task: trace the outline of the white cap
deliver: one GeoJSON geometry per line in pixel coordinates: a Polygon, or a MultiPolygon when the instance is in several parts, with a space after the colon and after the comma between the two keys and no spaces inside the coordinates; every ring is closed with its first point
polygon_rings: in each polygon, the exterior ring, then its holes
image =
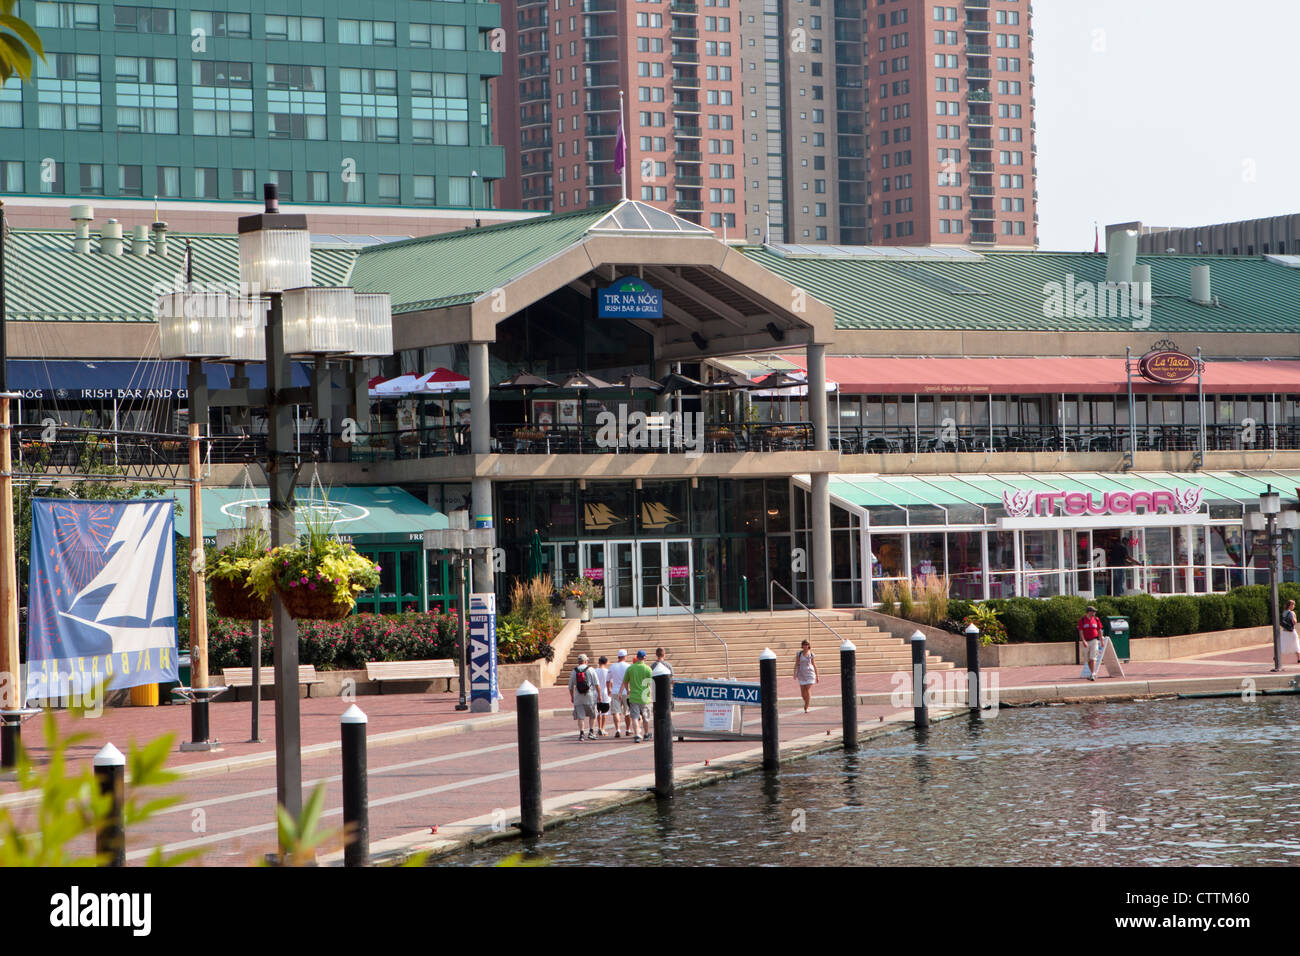
{"type": "Polygon", "coordinates": [[[765,648],[760,655],[760,661],[767,660],[776,660],[776,655],[769,648],[765,648]]]}
{"type": "Polygon", "coordinates": [[[102,749],[95,756],[92,762],[94,767],[113,767],[125,765],[125,759],[122,753],[111,743],[106,743],[102,749]]]}
{"type": "Polygon", "coordinates": [[[917,630],[910,638],[911,641],[925,641],[926,638],[923,632],[917,630]]]}
{"type": "Polygon", "coordinates": [[[979,629],[973,622],[969,624],[965,630],[966,634],[979,634],[979,629]]]}
{"type": "Polygon", "coordinates": [[[368,723],[368,716],[354,703],[340,716],[341,723],[348,724],[363,724],[368,723]]]}
{"type": "Polygon", "coordinates": [[[841,651],[856,651],[856,646],[852,642],[847,639],[845,639],[841,645],[840,648],[841,651]]]}
{"type": "Polygon", "coordinates": [[[539,693],[537,687],[527,680],[525,680],[517,690],[517,696],[534,696],[539,693]]]}
{"type": "Polygon", "coordinates": [[[617,657],[621,658],[627,656],[627,652],[626,649],[619,649],[617,653],[617,657]]]}
{"type": "Polygon", "coordinates": [[[580,653],[578,657],[578,662],[584,662],[588,660],[588,656],[584,653],[580,653]]]}

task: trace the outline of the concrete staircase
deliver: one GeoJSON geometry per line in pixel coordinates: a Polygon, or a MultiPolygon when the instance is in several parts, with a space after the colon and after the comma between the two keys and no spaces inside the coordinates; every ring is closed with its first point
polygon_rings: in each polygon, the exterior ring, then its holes
{"type": "MultiPolygon", "coordinates": [[[[779,611],[774,614],[763,612],[701,615],[693,640],[692,618],[685,614],[654,617],[600,618],[583,625],[556,682],[564,686],[580,652],[587,653],[592,664],[603,654],[613,663],[620,648],[627,650],[632,661],[638,648],[646,650],[648,663],[653,665],[655,647],[666,647],[677,677],[726,677],[727,673],[723,646],[705,626],[711,628],[727,645],[732,679],[758,680],[758,655],[768,647],[778,656],[778,678],[792,677],[795,657],[804,639],[810,639],[822,679],[838,675],[840,638],[849,639],[857,648],[858,674],[911,671],[911,647],[871,624],[854,620],[850,612],[819,612],[819,616],[835,631],[834,635],[814,619],[810,638],[807,613],[802,611],[779,611]]],[[[952,664],[932,654],[927,657],[928,669],[950,669],[952,664]]]]}

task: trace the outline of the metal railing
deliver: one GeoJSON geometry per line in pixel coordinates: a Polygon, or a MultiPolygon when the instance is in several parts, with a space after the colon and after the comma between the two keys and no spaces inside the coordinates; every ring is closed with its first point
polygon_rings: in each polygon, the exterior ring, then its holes
{"type": "MultiPolygon", "coordinates": [[[[693,628],[693,648],[698,651],[698,627],[701,623],[699,614],[695,610],[672,593],[669,585],[660,583],[659,588],[667,594],[670,600],[682,607],[692,616],[693,628]]],[[[730,679],[729,651],[726,642],[706,623],[702,624],[724,648],[724,660],[727,678],[730,679]]]]}
{"type": "Polygon", "coordinates": [[[773,598],[773,588],[778,587],[789,596],[792,601],[808,613],[808,640],[811,646],[812,630],[812,623],[814,619],[824,627],[834,636],[838,639],[841,646],[846,640],[810,608],[796,597],[790,591],[774,579],[769,582],[769,614],[774,615],[776,611],[773,598]]]}

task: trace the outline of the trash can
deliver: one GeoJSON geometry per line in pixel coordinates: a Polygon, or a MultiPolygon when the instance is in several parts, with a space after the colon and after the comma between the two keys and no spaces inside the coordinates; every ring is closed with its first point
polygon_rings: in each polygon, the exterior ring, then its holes
{"type": "Polygon", "coordinates": [[[168,682],[160,685],[160,704],[169,705],[175,703],[172,693],[173,689],[179,686],[190,687],[190,657],[189,653],[178,654],[178,669],[179,681],[168,682]]]}
{"type": "Polygon", "coordinates": [[[1130,646],[1129,623],[1127,617],[1119,616],[1111,616],[1103,619],[1103,633],[1112,644],[1118,659],[1124,662],[1130,661],[1130,646]]]}
{"type": "Polygon", "coordinates": [[[130,688],[130,700],[132,706],[159,706],[159,686],[156,682],[130,688]]]}

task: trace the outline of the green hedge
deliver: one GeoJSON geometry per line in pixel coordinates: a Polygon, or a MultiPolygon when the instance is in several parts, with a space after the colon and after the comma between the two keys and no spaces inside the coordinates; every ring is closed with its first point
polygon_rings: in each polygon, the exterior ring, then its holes
{"type": "MultiPolygon", "coordinates": [[[[1238,587],[1226,595],[1176,595],[1160,598],[1145,594],[1114,597],[1100,596],[1092,602],[1101,617],[1120,616],[1129,618],[1131,638],[1167,636],[1267,625],[1270,621],[1269,587],[1261,585],[1238,587]]],[[[992,599],[983,603],[996,611],[1011,643],[1050,642],[1072,642],[1077,640],[1076,622],[1084,615],[1089,602],[1077,596],[1057,596],[1048,599],[1018,598],[992,599]]],[[[1288,583],[1279,587],[1282,607],[1289,598],[1300,602],[1300,584],[1288,583]]],[[[972,602],[958,601],[950,604],[969,615],[972,602]]],[[[949,619],[957,621],[962,619],[953,616],[950,606],[949,619]]]]}
{"type": "MultiPolygon", "coordinates": [[[[299,620],[299,659],[301,664],[311,664],[322,670],[363,668],[367,662],[453,658],[456,649],[457,623],[455,616],[415,613],[391,615],[357,614],[336,622],[299,620]]],[[[209,634],[209,672],[216,673],[226,667],[251,666],[253,623],[216,618],[211,624],[209,634]]],[[[269,628],[263,628],[262,663],[268,666],[272,661],[273,636],[269,628]]]]}

